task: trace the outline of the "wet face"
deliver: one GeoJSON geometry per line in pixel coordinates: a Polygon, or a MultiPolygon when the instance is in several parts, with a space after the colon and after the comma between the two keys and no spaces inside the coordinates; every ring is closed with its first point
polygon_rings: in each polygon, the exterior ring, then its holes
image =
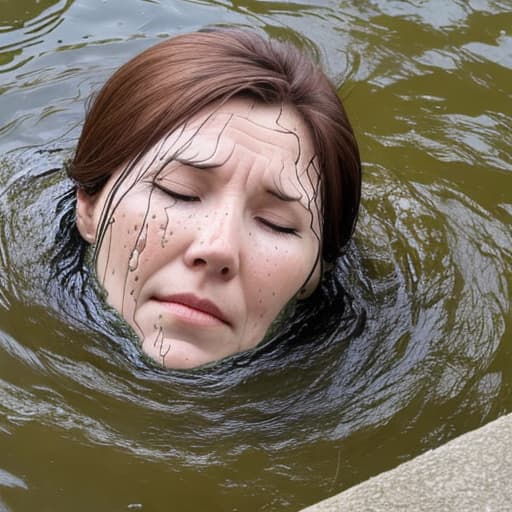
{"type": "Polygon", "coordinates": [[[107,292],[107,300],[126,320],[139,336],[145,353],[166,367],[187,368],[198,366],[253,347],[263,339],[268,328],[288,302],[311,292],[319,281],[320,227],[320,185],[310,133],[297,111],[288,105],[265,105],[246,99],[234,99],[221,106],[207,108],[161,141],[137,162],[113,174],[101,193],[91,197],[80,191],[77,204],[77,225],[83,237],[90,243],[96,242],[96,269],[99,280],[107,292]]]}

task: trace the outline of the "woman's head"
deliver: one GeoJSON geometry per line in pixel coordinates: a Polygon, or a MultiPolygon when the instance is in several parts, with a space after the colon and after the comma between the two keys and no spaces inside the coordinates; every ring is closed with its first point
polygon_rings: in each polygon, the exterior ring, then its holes
{"type": "Polygon", "coordinates": [[[101,90],[87,116],[70,173],[78,185],[77,225],[84,240],[95,245],[95,268],[110,302],[135,329],[147,354],[169,367],[193,367],[257,345],[284,306],[294,298],[307,296],[319,282],[322,259],[332,261],[349,238],[356,218],[360,191],[360,165],[357,147],[350,125],[333,87],[315,64],[293,47],[264,39],[254,33],[234,30],[191,33],[170,39],[145,51],[118,70],[101,90]]]}

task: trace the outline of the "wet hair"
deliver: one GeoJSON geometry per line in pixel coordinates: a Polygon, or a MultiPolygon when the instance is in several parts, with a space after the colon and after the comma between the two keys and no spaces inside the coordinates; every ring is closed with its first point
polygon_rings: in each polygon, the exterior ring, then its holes
{"type": "Polygon", "coordinates": [[[208,105],[239,96],[249,97],[267,104],[291,104],[296,108],[310,129],[321,179],[323,232],[322,256],[325,261],[333,261],[345,247],[353,232],[359,206],[361,185],[361,165],[357,143],[350,123],[334,86],[311,58],[290,44],[264,38],[256,32],[236,29],[216,29],[180,35],[166,40],[144,51],[119,68],[105,84],[90,105],[74,157],[68,168],[68,174],[81,189],[92,195],[100,191],[113,172],[141,156],[160,140],[208,105]]]}

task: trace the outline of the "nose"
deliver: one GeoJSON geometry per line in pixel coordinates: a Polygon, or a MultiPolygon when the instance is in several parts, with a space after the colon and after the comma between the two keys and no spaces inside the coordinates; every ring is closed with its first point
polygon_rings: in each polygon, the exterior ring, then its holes
{"type": "Polygon", "coordinates": [[[225,280],[230,280],[238,273],[240,264],[240,241],[241,231],[236,214],[226,211],[218,211],[205,218],[198,230],[197,235],[187,249],[184,256],[186,266],[194,270],[202,270],[211,276],[225,280]]]}

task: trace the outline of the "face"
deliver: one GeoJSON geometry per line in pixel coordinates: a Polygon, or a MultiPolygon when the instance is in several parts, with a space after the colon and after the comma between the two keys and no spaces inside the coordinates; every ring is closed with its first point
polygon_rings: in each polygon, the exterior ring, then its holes
{"type": "Polygon", "coordinates": [[[295,108],[287,105],[267,105],[240,98],[205,109],[163,139],[137,162],[113,174],[102,191],[92,198],[79,190],[77,205],[77,225],[82,236],[90,243],[96,242],[96,269],[99,280],[107,292],[107,300],[120,313],[139,335],[144,353],[166,367],[187,368],[198,366],[253,347],[264,338],[266,331],[290,300],[308,295],[318,285],[321,241],[320,183],[310,132],[295,108]]]}

